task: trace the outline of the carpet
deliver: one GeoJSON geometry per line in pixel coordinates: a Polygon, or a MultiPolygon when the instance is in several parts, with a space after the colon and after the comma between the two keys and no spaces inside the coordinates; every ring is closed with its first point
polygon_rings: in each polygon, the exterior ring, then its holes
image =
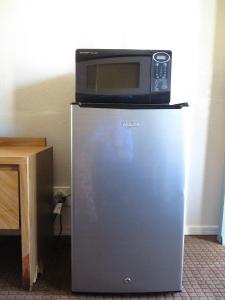
{"type": "Polygon", "coordinates": [[[54,250],[54,254],[48,260],[48,264],[45,273],[39,277],[35,284],[32,292],[24,291],[21,287],[21,261],[20,238],[14,236],[8,237],[2,236],[0,239],[0,299],[11,300],[27,300],[31,299],[40,300],[48,300],[52,299],[61,300],[71,299],[80,300],[129,300],[168,299],[184,300],[187,299],[210,299],[219,300],[225,299],[225,248],[218,243],[215,236],[189,236],[185,237],[184,265],[183,288],[182,292],[170,293],[164,293],[137,295],[126,295],[122,296],[116,295],[80,295],[71,293],[70,286],[70,241],[69,237],[62,237],[58,242],[54,250]]]}

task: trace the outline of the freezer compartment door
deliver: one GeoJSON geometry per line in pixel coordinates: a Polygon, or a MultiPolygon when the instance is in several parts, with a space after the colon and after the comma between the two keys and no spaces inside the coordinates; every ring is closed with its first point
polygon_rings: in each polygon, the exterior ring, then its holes
{"type": "Polygon", "coordinates": [[[170,109],[139,110],[92,108],[81,108],[77,106],[72,106],[72,290],[77,292],[118,293],[173,291],[181,290],[183,251],[184,180],[184,146],[183,115],[182,111],[170,109]]]}

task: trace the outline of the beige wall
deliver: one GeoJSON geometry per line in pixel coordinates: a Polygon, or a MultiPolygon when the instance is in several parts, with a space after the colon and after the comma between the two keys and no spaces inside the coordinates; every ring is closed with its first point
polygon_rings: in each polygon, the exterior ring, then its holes
{"type": "MultiPolygon", "coordinates": [[[[206,69],[208,64],[202,64],[196,77],[196,85],[209,74],[210,76],[207,83],[201,85],[198,96],[196,98],[200,99],[200,103],[195,105],[192,110],[194,116],[192,125],[190,155],[189,166],[190,164],[186,208],[186,222],[189,226],[187,231],[195,233],[199,231],[203,233],[216,233],[219,222],[222,198],[222,186],[224,170],[225,142],[225,37],[225,4],[224,0],[214,1],[215,7],[213,20],[214,24],[213,37],[213,41],[210,40],[211,30],[204,26],[204,22],[202,23],[201,38],[204,45],[203,51],[209,52],[211,43],[213,47],[213,51],[208,57],[212,64],[212,73],[206,69]],[[205,126],[205,131],[201,129],[205,126]],[[205,109],[203,107],[205,101],[205,109]]],[[[207,13],[203,5],[202,12],[206,21],[207,13]]]]}
{"type": "Polygon", "coordinates": [[[47,136],[49,144],[54,146],[55,186],[69,186],[69,103],[74,100],[74,52],[76,48],[126,48],[149,49],[171,49],[173,53],[172,88],[172,102],[188,101],[190,105],[188,112],[188,128],[189,136],[187,150],[189,176],[187,180],[186,222],[187,230],[197,231],[202,230],[215,231],[218,223],[219,206],[225,143],[224,104],[225,99],[224,84],[224,43],[225,13],[224,0],[132,0],[95,1],[67,0],[62,1],[0,0],[0,136],[47,136]]]}

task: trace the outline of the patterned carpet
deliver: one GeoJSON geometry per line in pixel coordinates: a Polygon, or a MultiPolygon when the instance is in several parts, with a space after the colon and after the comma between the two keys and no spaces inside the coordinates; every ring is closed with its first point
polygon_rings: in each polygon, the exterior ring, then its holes
{"type": "Polygon", "coordinates": [[[40,300],[60,299],[91,300],[133,300],[164,299],[212,299],[216,300],[225,299],[225,248],[218,244],[214,236],[186,236],[185,241],[184,276],[183,281],[183,291],[180,293],[163,293],[157,294],[121,296],[115,295],[108,296],[80,295],[72,294],[70,290],[70,240],[66,237],[62,238],[54,252],[54,256],[49,259],[46,273],[42,276],[40,276],[32,292],[23,291],[21,287],[20,276],[21,272],[20,259],[20,242],[18,237],[0,237],[0,299],[14,300],[29,300],[33,299],[40,300]]]}

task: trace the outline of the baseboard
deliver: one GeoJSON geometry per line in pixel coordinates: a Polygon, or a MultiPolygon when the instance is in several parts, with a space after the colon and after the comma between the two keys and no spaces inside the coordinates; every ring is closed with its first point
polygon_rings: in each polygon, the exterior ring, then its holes
{"type": "Polygon", "coordinates": [[[187,235],[217,235],[219,231],[219,226],[212,226],[214,225],[208,226],[202,226],[190,225],[186,225],[185,227],[184,234],[187,235]]]}

